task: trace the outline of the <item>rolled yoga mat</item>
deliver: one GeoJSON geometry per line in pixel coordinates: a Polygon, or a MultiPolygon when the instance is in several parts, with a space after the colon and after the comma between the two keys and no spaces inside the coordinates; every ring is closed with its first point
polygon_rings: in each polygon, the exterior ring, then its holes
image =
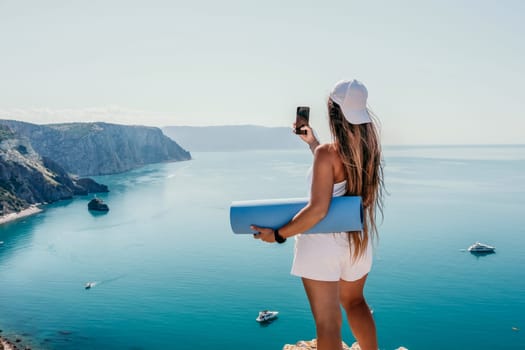
{"type": "MultiPolygon", "coordinates": [[[[254,232],[249,226],[254,225],[276,229],[280,228],[286,224],[309,202],[309,198],[291,198],[289,199],[274,199],[262,200],[234,201],[230,208],[230,222],[233,232],[239,234],[253,234],[254,232]]],[[[328,233],[348,231],[358,231],[362,230],[363,224],[363,214],[361,197],[357,196],[341,196],[332,198],[328,213],[320,222],[304,233],[328,233]]]]}

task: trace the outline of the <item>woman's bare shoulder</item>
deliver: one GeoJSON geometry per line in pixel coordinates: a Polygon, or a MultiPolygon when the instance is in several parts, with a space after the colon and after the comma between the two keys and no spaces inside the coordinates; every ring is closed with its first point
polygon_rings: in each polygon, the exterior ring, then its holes
{"type": "Polygon", "coordinates": [[[314,162],[316,162],[322,166],[326,166],[330,165],[334,172],[334,181],[339,182],[344,181],[345,177],[344,167],[337,148],[334,144],[322,144],[316,148],[315,153],[315,157],[314,162]]]}
{"type": "Polygon", "coordinates": [[[333,160],[334,157],[338,157],[338,153],[334,145],[329,143],[325,143],[327,144],[322,144],[318,146],[315,150],[315,154],[316,158],[318,157],[329,160],[333,160]]]}

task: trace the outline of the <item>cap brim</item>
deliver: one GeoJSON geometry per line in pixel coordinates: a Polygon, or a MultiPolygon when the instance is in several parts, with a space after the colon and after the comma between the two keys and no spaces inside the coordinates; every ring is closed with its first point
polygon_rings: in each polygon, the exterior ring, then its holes
{"type": "Polygon", "coordinates": [[[362,110],[349,110],[343,111],[343,113],[345,117],[351,124],[355,124],[357,125],[361,124],[370,123],[372,122],[370,115],[366,109],[362,110]]]}

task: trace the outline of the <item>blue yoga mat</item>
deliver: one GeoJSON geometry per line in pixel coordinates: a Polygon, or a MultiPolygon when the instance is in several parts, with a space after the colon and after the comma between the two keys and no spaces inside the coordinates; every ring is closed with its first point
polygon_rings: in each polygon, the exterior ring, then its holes
{"type": "MultiPolygon", "coordinates": [[[[251,234],[255,232],[249,228],[252,225],[276,229],[285,225],[309,202],[309,198],[292,198],[288,199],[278,199],[239,201],[233,202],[230,208],[230,222],[233,232],[239,234],[251,234]]],[[[362,206],[361,197],[357,196],[342,196],[332,198],[328,213],[323,220],[304,233],[327,233],[349,231],[358,231],[362,230],[362,206]]]]}

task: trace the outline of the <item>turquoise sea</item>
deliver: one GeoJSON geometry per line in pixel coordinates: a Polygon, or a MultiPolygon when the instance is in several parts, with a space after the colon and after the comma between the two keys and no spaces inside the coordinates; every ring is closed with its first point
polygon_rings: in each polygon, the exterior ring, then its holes
{"type": "MultiPolygon", "coordinates": [[[[109,186],[112,192],[101,196],[111,208],[109,214],[93,215],[86,210],[90,196],[48,205],[43,213],[0,227],[0,306],[0,327],[5,335],[19,335],[27,345],[37,349],[281,349],[284,344],[315,337],[314,326],[300,280],[289,274],[293,252],[293,239],[283,245],[266,245],[248,235],[234,235],[229,228],[229,205],[232,200],[305,196],[307,191],[305,175],[312,158],[308,150],[272,152],[193,153],[193,161],[152,165],[131,172],[96,178],[109,186]],[[280,311],[279,319],[262,327],[255,321],[258,311],[266,308],[280,311]],[[95,287],[86,291],[83,284],[88,281],[97,281],[95,287]]],[[[525,146],[385,147],[386,209],[366,294],[376,320],[381,349],[393,349],[402,345],[410,349],[525,349],[525,146]],[[496,253],[488,256],[475,256],[463,250],[477,240],[496,246],[496,253]]],[[[353,340],[345,322],[344,340],[351,344],[353,340]]]]}

